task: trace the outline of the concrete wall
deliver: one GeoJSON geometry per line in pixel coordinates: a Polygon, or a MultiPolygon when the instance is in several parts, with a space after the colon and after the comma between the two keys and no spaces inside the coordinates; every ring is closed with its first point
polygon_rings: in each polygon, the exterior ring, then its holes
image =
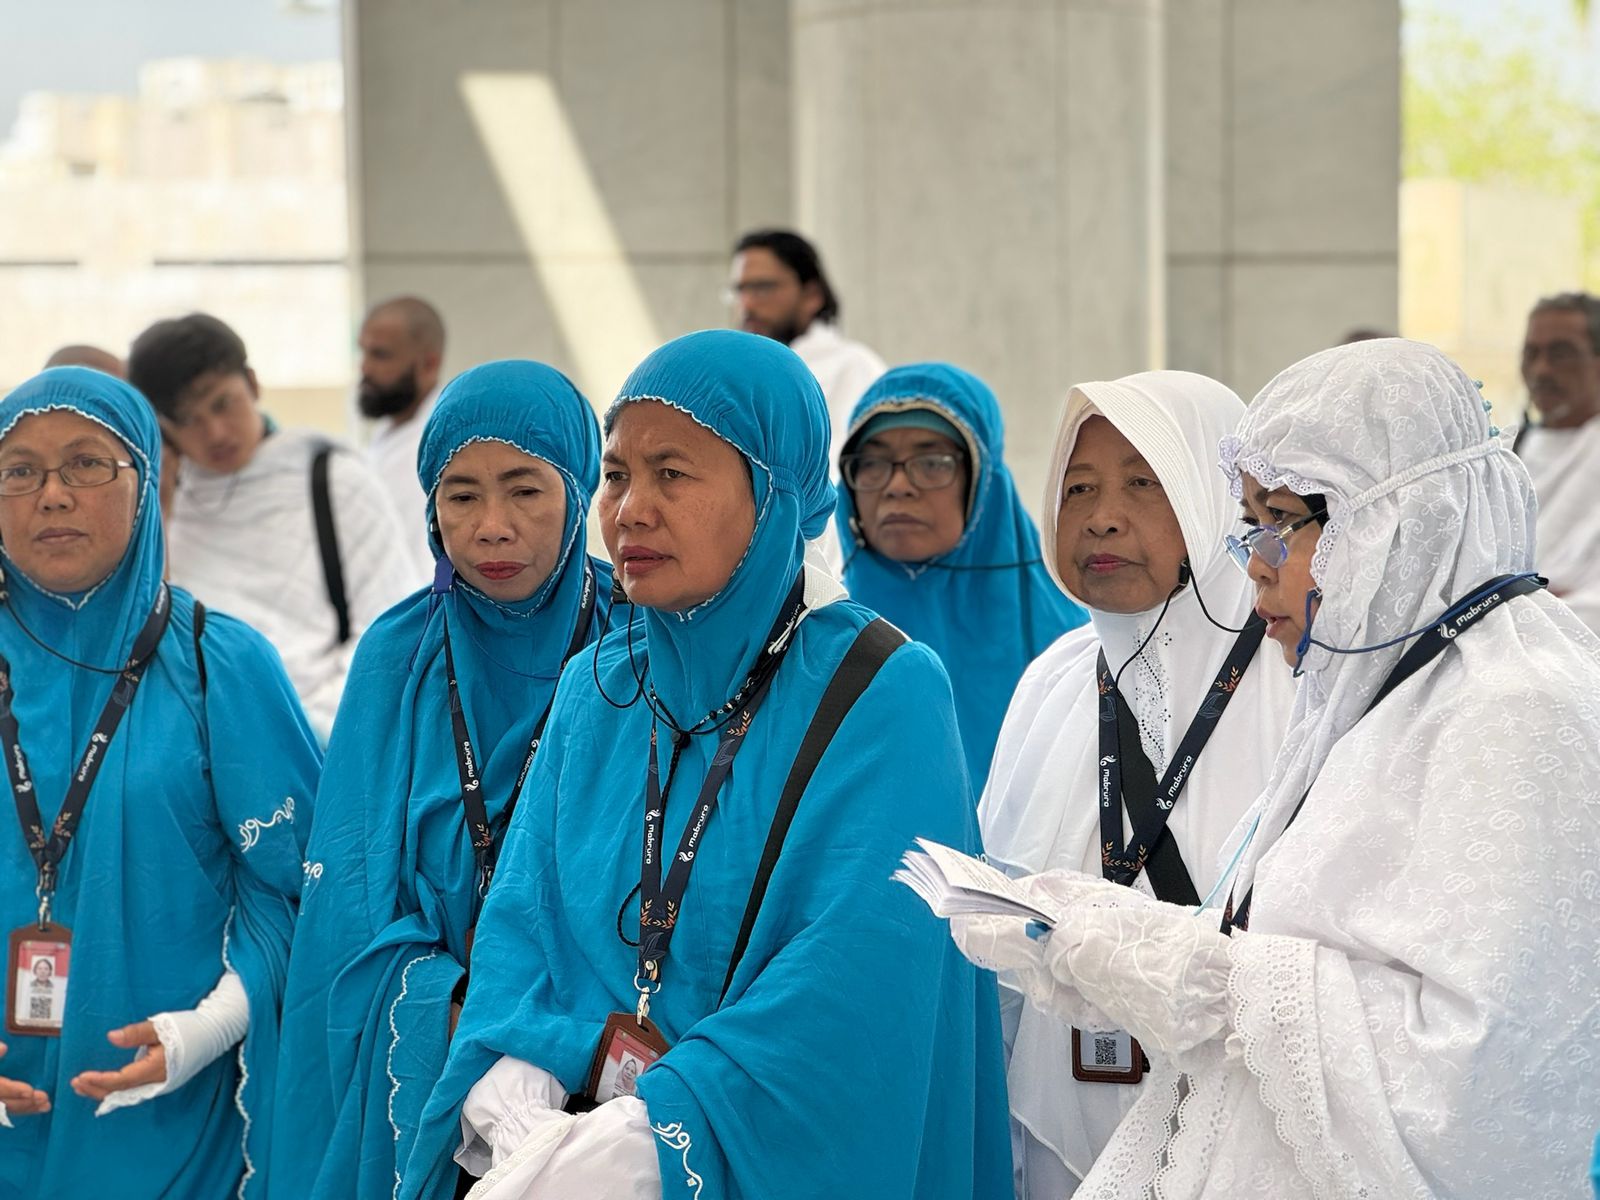
{"type": "Polygon", "coordinates": [[[1248,397],[1278,370],[1359,325],[1396,324],[1400,2],[1395,0],[568,0],[352,0],[347,5],[356,302],[410,290],[436,301],[450,326],[447,370],[511,353],[544,358],[565,368],[602,405],[634,362],[661,339],[728,319],[719,299],[730,240],[750,224],[791,221],[817,238],[843,300],[843,327],[894,361],[945,356],[985,375],[1006,405],[1012,463],[1032,504],[1061,398],[1070,383],[1169,364],[1216,375],[1248,397]]]}
{"type": "Polygon", "coordinates": [[[494,357],[532,356],[562,367],[603,408],[631,367],[661,340],[727,320],[721,300],[731,242],[746,225],[790,219],[788,10],[783,0],[626,0],[352,0],[346,5],[357,306],[397,292],[416,292],[438,305],[448,326],[446,372],[494,357]]]}
{"type": "Polygon", "coordinates": [[[1277,371],[1309,353],[1336,343],[1353,326],[1397,327],[1400,124],[1400,5],[1395,0],[1175,0],[1167,6],[1167,159],[1168,366],[1209,374],[1233,386],[1248,401],[1277,371]]]}

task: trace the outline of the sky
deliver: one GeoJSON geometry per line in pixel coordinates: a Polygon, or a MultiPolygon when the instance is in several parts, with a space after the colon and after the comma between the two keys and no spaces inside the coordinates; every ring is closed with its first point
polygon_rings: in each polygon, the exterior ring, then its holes
{"type": "Polygon", "coordinates": [[[337,0],[315,0],[294,7],[284,0],[0,0],[0,142],[9,134],[22,94],[35,90],[78,92],[134,93],[140,64],[151,59],[170,57],[256,57],[284,63],[340,59],[340,22],[337,0]]]}
{"type": "MultiPolygon", "coordinates": [[[[0,0],[0,142],[10,130],[21,94],[31,90],[134,92],[139,64],[153,58],[197,55],[208,57],[250,56],[284,63],[340,58],[339,0],[89,0],[0,0]]],[[[1571,0],[1402,0],[1407,17],[1437,12],[1452,14],[1472,28],[1533,38],[1549,46],[1553,66],[1600,107],[1600,0],[1592,1],[1587,31],[1578,29],[1571,0]]]]}

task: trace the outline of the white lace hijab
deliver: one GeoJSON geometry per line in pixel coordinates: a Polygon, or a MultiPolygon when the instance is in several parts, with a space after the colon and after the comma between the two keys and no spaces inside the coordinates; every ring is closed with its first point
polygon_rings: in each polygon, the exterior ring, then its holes
{"type": "MultiPolygon", "coordinates": [[[[1340,648],[1379,644],[1423,626],[1492,577],[1532,569],[1536,505],[1527,471],[1493,430],[1478,389],[1459,367],[1432,346],[1395,338],[1356,343],[1315,354],[1281,373],[1257,397],[1237,433],[1221,442],[1221,465],[1238,499],[1243,471],[1266,488],[1324,495],[1328,516],[1310,569],[1323,593],[1311,632],[1318,641],[1340,648]]],[[[1252,884],[1256,862],[1278,838],[1337,740],[1358,721],[1407,645],[1364,654],[1337,656],[1313,645],[1302,662],[1302,684],[1272,781],[1259,806],[1260,826],[1244,851],[1233,892],[1241,898],[1252,884]]],[[[1240,825],[1229,851],[1246,841],[1249,824],[1240,825]]]]}
{"type": "MultiPolygon", "coordinates": [[[[1249,930],[1233,937],[1227,983],[1228,1035],[1198,1050],[1182,1081],[1169,1064],[1159,1069],[1078,1194],[1091,1200],[1150,1194],[1166,1200],[1398,1197],[1438,1200],[1496,1196],[1549,1200],[1581,1194],[1600,1098],[1600,961],[1600,644],[1558,599],[1538,593],[1496,608],[1362,720],[1362,712],[1403,649],[1340,657],[1313,650],[1236,891],[1255,883],[1249,930]]],[[[1526,472],[1493,435],[1474,384],[1434,348],[1384,339],[1324,351],[1290,368],[1266,387],[1222,457],[1229,471],[1327,497],[1329,512],[1312,568],[1324,594],[1314,633],[1336,647],[1379,642],[1425,624],[1490,577],[1526,569],[1532,559],[1534,508],[1526,472]]]]}

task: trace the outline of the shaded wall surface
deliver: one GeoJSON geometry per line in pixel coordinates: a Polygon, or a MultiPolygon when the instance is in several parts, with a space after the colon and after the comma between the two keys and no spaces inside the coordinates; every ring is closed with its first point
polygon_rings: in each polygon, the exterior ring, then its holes
{"type": "Polygon", "coordinates": [[[1007,411],[1012,461],[1029,502],[1040,493],[1048,436],[1070,384],[1165,365],[1215,374],[1249,398],[1273,373],[1359,324],[1393,327],[1398,314],[1399,0],[991,0],[354,0],[346,6],[355,305],[404,290],[432,298],[450,325],[447,370],[507,354],[543,358],[567,370],[602,408],[637,358],[666,337],[729,320],[720,298],[731,240],[753,224],[793,222],[817,239],[844,301],[844,327],[893,363],[940,356],[970,367],[993,382],[1007,411]]]}

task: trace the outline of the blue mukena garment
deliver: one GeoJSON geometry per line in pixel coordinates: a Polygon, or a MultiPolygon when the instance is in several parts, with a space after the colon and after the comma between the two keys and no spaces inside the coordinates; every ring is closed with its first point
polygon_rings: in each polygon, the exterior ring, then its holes
{"type": "MultiPolygon", "coordinates": [[[[660,990],[649,1010],[673,1048],[637,1079],[655,1134],[664,1197],[766,1200],[813,1195],[967,1200],[1012,1194],[995,986],[955,952],[942,924],[890,874],[915,835],[977,849],[972,799],[944,669],[924,646],[900,645],[845,719],[807,787],[726,999],[718,1000],[780,791],[827,683],[872,612],[839,600],[808,612],[752,725],[699,844],[660,990]]],[[[638,697],[641,678],[685,727],[738,691],[802,567],[803,540],[821,533],[834,502],[827,469],[828,419],[820,390],[800,360],[778,342],[729,330],[689,334],[652,353],[628,379],[609,419],[622,420],[628,405],[660,402],[682,411],[739,450],[751,468],[756,524],[746,555],[720,593],[684,612],[638,610],[633,627],[576,660],[558,688],[548,751],[541,751],[478,928],[472,985],[429,1118],[439,1140],[414,1154],[402,1196],[441,1196],[461,1134],[451,1126],[469,1089],[505,1054],[550,1071],[571,1094],[583,1091],[607,1014],[635,1010],[637,897],[653,711],[638,697]]],[[[666,799],[663,844],[677,847],[718,742],[711,735],[690,737],[666,799]]],[[[663,777],[672,748],[668,728],[657,723],[663,777]]]]}
{"type": "MultiPolygon", "coordinates": [[[[390,1197],[416,1139],[424,1103],[441,1073],[448,1043],[451,997],[468,964],[467,937],[480,908],[478,872],[466,827],[447,690],[444,637],[446,615],[463,710],[489,818],[497,833],[578,626],[586,586],[593,600],[581,637],[594,638],[608,620],[611,568],[585,553],[583,525],[599,474],[599,430],[591,405],[561,373],[540,363],[507,360],[470,368],[444,388],[423,432],[417,465],[432,522],[447,466],[460,449],[479,441],[502,442],[555,468],[565,492],[566,508],[557,563],[532,596],[514,603],[496,601],[444,568],[438,585],[394,606],[366,631],[358,648],[330,741],[285,1007],[282,1081],[270,1176],[270,1196],[296,1199],[390,1197]]],[[[526,806],[545,784],[537,773],[527,781],[519,803],[526,806]]],[[[560,737],[551,729],[538,755],[550,755],[560,737]]],[[[444,555],[436,524],[430,526],[435,555],[444,555]]]]}
{"type": "MultiPolygon", "coordinates": [[[[197,660],[193,599],[173,587],[171,622],[109,747],[62,865],[53,918],[72,931],[68,995],[61,1038],[0,1034],[7,1047],[0,1074],[45,1090],[53,1106],[47,1115],[16,1115],[0,1133],[0,1196],[45,1199],[262,1196],[278,1045],[278,1015],[303,862],[303,845],[320,764],[317,745],[275,651],[252,629],[215,611],[207,612],[197,660]],[[133,1055],[108,1043],[107,1031],[165,1012],[191,1009],[211,992],[228,965],[238,973],[250,1001],[246,1039],[174,1091],[96,1118],[97,1103],[73,1093],[68,1082],[81,1071],[120,1069],[133,1055]]],[[[37,587],[5,556],[6,604],[0,611],[0,653],[11,663],[15,716],[45,822],[53,821],[116,676],[74,667],[40,647],[18,622],[60,654],[98,667],[124,664],[162,584],[163,553],[158,501],[159,433],[148,402],[122,381],[84,368],[55,368],[33,378],[0,403],[0,444],[30,414],[67,409],[108,429],[125,445],[138,477],[138,505],[128,549],[109,577],[86,592],[62,596],[37,587]]],[[[7,798],[0,816],[0,930],[6,933],[37,918],[36,873],[5,784],[7,798]]],[[[36,496],[0,499],[6,506],[37,502],[36,496]]]]}
{"type": "Polygon", "coordinates": [[[941,362],[893,368],[872,385],[852,411],[845,453],[856,451],[864,427],[881,414],[920,409],[935,413],[960,431],[968,470],[965,528],[960,540],[949,552],[925,562],[896,562],[870,547],[862,534],[854,492],[841,481],[836,521],[846,556],[844,580],[854,600],[881,613],[915,639],[933,647],[949,672],[967,761],[975,792],[982,793],[1003,718],[1017,683],[1029,663],[1063,633],[1087,622],[1087,612],[1057,589],[1043,563],[1037,527],[1018,498],[1011,475],[1003,460],[1003,423],[998,403],[988,386],[968,372],[941,362]]]}

